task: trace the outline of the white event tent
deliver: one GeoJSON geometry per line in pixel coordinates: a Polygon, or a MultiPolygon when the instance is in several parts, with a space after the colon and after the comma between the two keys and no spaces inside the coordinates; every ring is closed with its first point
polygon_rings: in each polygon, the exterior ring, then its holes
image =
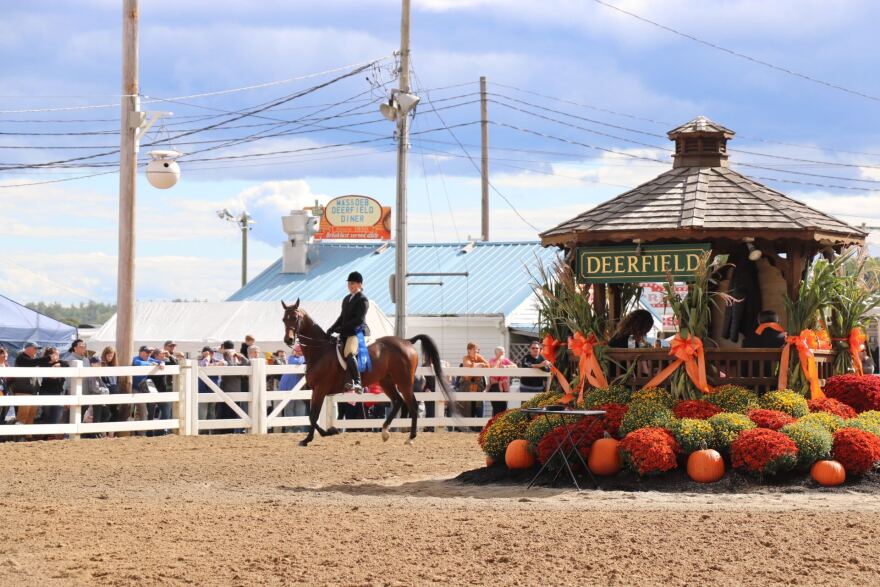
{"type": "MultiPolygon", "coordinates": [[[[135,349],[142,345],[161,346],[167,339],[177,342],[177,349],[194,357],[205,346],[216,347],[226,340],[233,340],[237,351],[246,334],[253,335],[262,352],[270,352],[287,348],[283,342],[284,330],[282,322],[283,310],[280,302],[254,301],[234,302],[135,302],[134,335],[135,349]]],[[[320,301],[302,301],[301,306],[317,323],[326,329],[336,320],[341,308],[340,302],[320,301]]],[[[366,318],[373,339],[394,334],[393,324],[375,304],[371,304],[366,318]]],[[[116,314],[94,333],[88,343],[90,350],[100,351],[104,346],[116,345],[116,314]]]]}

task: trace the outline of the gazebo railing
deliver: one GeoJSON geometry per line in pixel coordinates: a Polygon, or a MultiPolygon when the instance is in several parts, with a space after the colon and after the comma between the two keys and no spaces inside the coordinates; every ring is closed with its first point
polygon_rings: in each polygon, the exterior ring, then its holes
{"type": "MultiPolygon", "coordinates": [[[[707,349],[705,352],[708,382],[713,386],[729,384],[738,385],[754,389],[759,393],[775,390],[777,386],[781,349],[707,349]]],[[[608,380],[611,381],[632,369],[632,374],[626,385],[634,389],[642,388],[650,379],[673,361],[668,349],[608,349],[605,356],[609,358],[608,369],[608,380]]],[[[824,380],[832,375],[833,360],[835,353],[831,351],[814,351],[819,372],[820,379],[824,380]]]]}

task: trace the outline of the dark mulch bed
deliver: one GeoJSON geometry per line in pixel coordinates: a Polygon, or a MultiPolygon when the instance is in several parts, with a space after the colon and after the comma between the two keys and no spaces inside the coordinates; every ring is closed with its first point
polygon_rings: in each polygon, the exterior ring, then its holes
{"type": "MultiPolygon", "coordinates": [[[[820,486],[810,477],[809,472],[793,472],[762,480],[730,468],[719,482],[708,484],[697,483],[691,480],[684,469],[680,467],[661,476],[640,477],[626,471],[611,477],[598,477],[599,489],[610,491],[649,491],[695,493],[768,493],[841,492],[880,493],[880,471],[872,471],[861,477],[849,476],[842,486],[828,488],[820,486]]],[[[471,485],[527,485],[539,469],[521,470],[510,470],[503,466],[493,466],[466,471],[457,476],[454,481],[471,485]]],[[[573,486],[567,472],[562,472],[555,483],[551,483],[555,474],[545,471],[535,486],[568,488],[573,486]]],[[[593,489],[591,482],[587,475],[580,474],[577,479],[583,489],[593,489]]]]}

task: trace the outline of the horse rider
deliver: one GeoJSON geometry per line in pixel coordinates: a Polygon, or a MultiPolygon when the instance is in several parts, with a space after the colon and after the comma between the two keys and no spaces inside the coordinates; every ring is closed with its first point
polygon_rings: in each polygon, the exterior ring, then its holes
{"type": "Polygon", "coordinates": [[[359,342],[358,333],[363,334],[366,328],[366,316],[369,306],[369,302],[363,291],[363,279],[361,274],[356,271],[350,273],[347,279],[347,285],[350,293],[343,300],[341,314],[328,330],[328,334],[338,333],[339,341],[351,381],[345,385],[345,390],[359,393],[363,391],[357,357],[359,349],[359,342]]]}

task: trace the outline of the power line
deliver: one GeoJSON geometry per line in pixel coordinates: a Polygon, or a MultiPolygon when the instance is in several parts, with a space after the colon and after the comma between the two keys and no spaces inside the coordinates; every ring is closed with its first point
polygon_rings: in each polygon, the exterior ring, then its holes
{"type": "Polygon", "coordinates": [[[592,0],[596,3],[661,29],[705,46],[792,76],[820,85],[843,92],[871,100],[880,102],[880,98],[860,91],[851,89],[798,72],[721,46],[646,18],[602,0],[592,0]]]}
{"type": "MultiPolygon", "coordinates": [[[[167,98],[145,96],[142,104],[175,99],[181,100],[227,94],[285,84],[321,76],[352,68],[356,68],[358,72],[380,62],[388,60],[391,56],[386,56],[364,62],[341,66],[318,72],[290,78],[235,88],[167,98]]],[[[70,107],[60,107],[33,109],[1,110],[0,114],[34,113],[84,110],[116,107],[120,107],[119,103],[112,104],[88,105],[70,107]]],[[[113,95],[119,98],[133,97],[129,94],[113,95]]],[[[20,98],[28,96],[0,96],[8,98],[20,98]]]]}
{"type": "MultiPolygon", "coordinates": [[[[482,175],[482,169],[473,159],[467,150],[452,130],[456,125],[451,127],[448,125],[430,100],[430,93],[425,92],[429,99],[429,103],[435,115],[471,163],[480,175],[482,175]]],[[[518,217],[527,225],[537,232],[541,231],[525,218],[505,195],[497,189],[491,181],[487,181],[490,188],[503,199],[518,217]]],[[[413,72],[414,76],[418,80],[418,76],[413,72]]]]}

